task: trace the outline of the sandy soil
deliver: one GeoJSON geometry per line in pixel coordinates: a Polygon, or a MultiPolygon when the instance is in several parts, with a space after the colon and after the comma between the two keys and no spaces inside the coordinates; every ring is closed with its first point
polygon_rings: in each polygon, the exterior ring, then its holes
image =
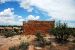
{"type": "MultiPolygon", "coordinates": [[[[31,42],[35,39],[33,38],[37,38],[33,35],[26,35],[28,36],[22,35],[17,35],[12,37],[6,38],[2,36],[0,36],[0,50],[9,50],[9,47],[15,46],[21,44],[19,43],[23,41],[24,42],[29,42],[30,44],[29,49],[27,50],[34,50],[34,46],[31,42]]],[[[69,50],[69,49],[72,45],[71,44],[63,45],[56,44],[55,42],[51,42],[51,43],[53,47],[52,46],[50,50],[69,50]]],[[[44,38],[50,38],[48,36],[44,38]]],[[[43,50],[45,49],[40,49],[43,50]]],[[[46,48],[45,50],[47,50],[46,48]]],[[[53,36],[53,38],[54,38],[54,37],[53,36]]]]}
{"type": "Polygon", "coordinates": [[[19,45],[20,43],[20,42],[24,41],[25,42],[29,42],[29,43],[34,40],[35,36],[33,35],[27,35],[29,36],[21,35],[17,35],[12,37],[6,38],[2,36],[0,36],[0,50],[8,50],[8,48],[15,45],[19,45]]]}

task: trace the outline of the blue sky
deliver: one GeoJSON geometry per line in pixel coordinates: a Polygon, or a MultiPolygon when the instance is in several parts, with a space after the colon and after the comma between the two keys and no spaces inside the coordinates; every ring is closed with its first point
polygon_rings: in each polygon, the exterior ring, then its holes
{"type": "Polygon", "coordinates": [[[75,1],[73,0],[61,0],[63,1],[59,0],[12,0],[14,1],[10,0],[0,0],[0,25],[22,25],[22,21],[35,20],[52,20],[59,21],[60,19],[61,22],[65,22],[69,25],[67,26],[74,27],[75,27],[75,1]]]}

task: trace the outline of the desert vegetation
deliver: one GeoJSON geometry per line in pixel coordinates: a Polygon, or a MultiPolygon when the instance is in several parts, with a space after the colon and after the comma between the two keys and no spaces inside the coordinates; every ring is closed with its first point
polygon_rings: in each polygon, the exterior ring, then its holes
{"type": "MultiPolygon", "coordinates": [[[[13,29],[13,30],[7,30],[7,29],[5,29],[3,30],[3,34],[1,36],[4,36],[7,39],[11,37],[12,37],[10,40],[12,42],[12,41],[15,41],[15,40],[12,40],[16,34],[17,36],[21,36],[21,37],[18,37],[18,39],[16,39],[16,41],[18,42],[18,41],[20,42],[20,41],[22,41],[22,39],[27,42],[22,42],[19,45],[16,44],[16,46],[14,45],[14,46],[11,46],[8,48],[9,50],[28,50],[28,48],[30,45],[33,45],[34,46],[35,50],[37,50],[37,47],[43,48],[47,50],[74,50],[75,49],[75,39],[74,39],[75,38],[75,30],[69,29],[69,28],[66,23],[61,23],[60,22],[56,25],[56,27],[53,28],[53,29],[49,30],[50,33],[48,34],[49,35],[49,37],[48,36],[44,36],[44,35],[43,36],[41,32],[38,31],[38,32],[35,33],[35,35],[34,35],[35,37],[33,37],[33,35],[30,36],[30,35],[26,35],[24,36],[24,35],[20,35],[21,32],[18,32],[22,30],[16,30],[16,29],[13,29]],[[51,32],[53,37],[54,36],[54,38],[52,38],[52,40],[51,40],[51,32]],[[70,41],[71,39],[74,39],[74,40],[70,41]],[[48,37],[48,39],[44,37],[48,37]],[[23,37],[25,37],[23,38],[23,37]],[[31,38],[33,38],[31,39],[31,38]],[[12,37],[13,36],[13,37],[12,37]],[[73,37],[73,38],[72,38],[73,37]],[[52,41],[53,40],[53,41],[52,41]]],[[[15,42],[13,42],[14,44],[15,42]]],[[[15,37],[16,38],[16,37],[15,37]]],[[[42,49],[43,50],[43,49],[42,49]]]]}
{"type": "Polygon", "coordinates": [[[63,23],[63,24],[59,22],[56,26],[56,27],[51,30],[50,30],[53,34],[54,35],[57,42],[59,43],[63,43],[67,42],[69,37],[75,35],[74,31],[71,29],[69,29],[66,23],[63,23]]]}
{"type": "Polygon", "coordinates": [[[29,43],[25,42],[21,42],[20,45],[11,47],[9,47],[9,50],[28,50],[29,43]]]}
{"type": "Polygon", "coordinates": [[[0,25],[0,34],[1,36],[10,37],[16,35],[20,35],[22,32],[22,28],[21,27],[23,26],[19,26],[13,25],[14,26],[9,25],[5,25],[4,27],[4,25],[0,25]]]}
{"type": "Polygon", "coordinates": [[[34,35],[36,36],[35,41],[35,46],[38,47],[36,46],[41,47],[45,47],[47,45],[51,45],[51,42],[46,40],[47,39],[44,39],[43,35],[39,32],[38,32],[34,35]]]}

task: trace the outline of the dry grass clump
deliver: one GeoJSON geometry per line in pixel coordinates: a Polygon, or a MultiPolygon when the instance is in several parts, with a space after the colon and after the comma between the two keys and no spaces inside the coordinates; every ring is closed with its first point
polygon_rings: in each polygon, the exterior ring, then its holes
{"type": "Polygon", "coordinates": [[[9,47],[9,50],[27,50],[29,45],[29,43],[25,42],[21,42],[19,46],[17,46],[9,47]]]}

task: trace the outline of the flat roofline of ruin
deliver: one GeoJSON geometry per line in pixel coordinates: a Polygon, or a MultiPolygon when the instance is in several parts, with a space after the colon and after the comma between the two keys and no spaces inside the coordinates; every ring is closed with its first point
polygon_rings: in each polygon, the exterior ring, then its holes
{"type": "Polygon", "coordinates": [[[34,22],[55,22],[55,20],[31,20],[27,21],[23,21],[23,23],[34,22]]]}

